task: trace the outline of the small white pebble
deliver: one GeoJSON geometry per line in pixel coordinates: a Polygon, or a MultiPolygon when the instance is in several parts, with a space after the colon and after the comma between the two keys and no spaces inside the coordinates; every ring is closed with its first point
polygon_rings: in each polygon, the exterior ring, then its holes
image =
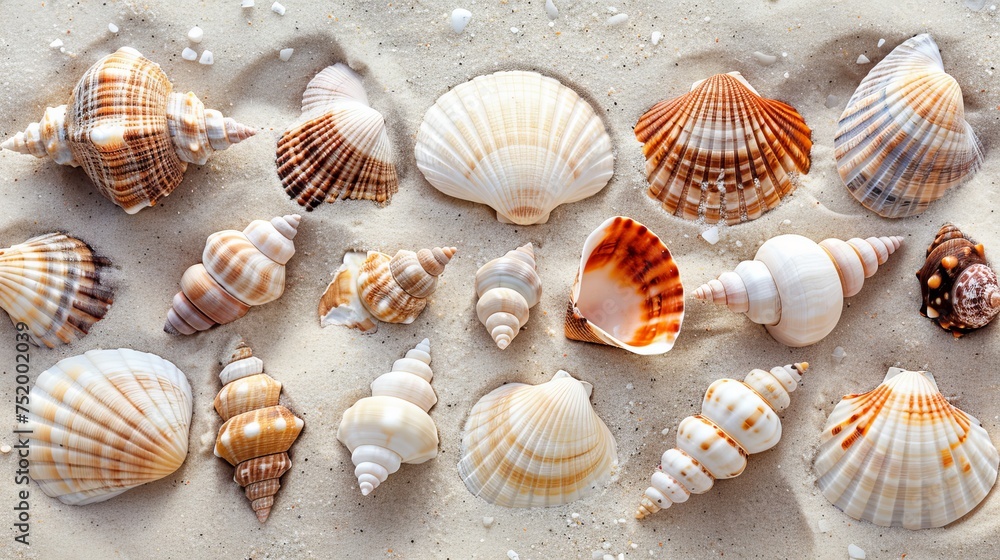
{"type": "Polygon", "coordinates": [[[886,42],[887,41],[883,38],[880,38],[877,44],[877,47],[881,48],[886,42]]]}
{"type": "Polygon", "coordinates": [[[607,541],[606,541],[602,543],[602,548],[606,550],[609,550],[611,547],[611,543],[607,541]]]}
{"type": "Polygon", "coordinates": [[[634,385],[631,383],[627,383],[626,385],[626,389],[628,390],[632,390],[634,389],[634,385]]]}
{"type": "Polygon", "coordinates": [[[851,543],[848,547],[849,556],[851,560],[864,560],[866,557],[865,551],[859,547],[851,543]]]}
{"type": "Polygon", "coordinates": [[[516,34],[520,32],[520,29],[517,27],[511,27],[510,30],[512,33],[516,34]]]}
{"type": "Polygon", "coordinates": [[[783,58],[787,58],[788,54],[787,52],[782,52],[781,55],[783,58]]]}
{"type": "Polygon", "coordinates": [[[792,223],[790,219],[786,219],[782,221],[782,225],[788,226],[789,225],[792,223]]]}
{"type": "Polygon", "coordinates": [[[108,25],[108,29],[110,33],[115,33],[115,34],[119,32],[119,27],[113,23],[109,23],[108,25]]]}
{"type": "Polygon", "coordinates": [[[784,78],[789,78],[790,76],[789,72],[785,72],[783,75],[784,78]]]}
{"type": "Polygon", "coordinates": [[[991,11],[995,11],[997,10],[997,6],[995,5],[990,5],[989,10],[991,11]]]}
{"type": "Polygon", "coordinates": [[[550,20],[555,20],[558,16],[558,10],[553,1],[554,0],[546,0],[545,9],[547,16],[550,20]]]}
{"type": "Polygon", "coordinates": [[[279,60],[287,62],[291,57],[294,51],[294,48],[287,48],[279,50],[279,60]]]}
{"type": "Polygon", "coordinates": [[[610,554],[604,554],[602,560],[615,560],[614,556],[610,554]]]}
{"type": "Polygon", "coordinates": [[[519,560],[519,555],[513,550],[507,550],[507,555],[510,560],[519,560]]]}
{"type": "Polygon", "coordinates": [[[619,13],[609,17],[606,21],[606,25],[613,26],[621,24],[628,20],[628,13],[619,13]]]}
{"type": "Polygon", "coordinates": [[[593,551],[592,552],[592,560],[603,560],[604,556],[604,551],[602,550],[595,550],[593,551]]]}
{"type": "Polygon", "coordinates": [[[580,514],[575,512],[571,514],[571,518],[575,520],[580,519],[580,514]]]}
{"type": "Polygon", "coordinates": [[[738,240],[735,243],[735,244],[738,248],[743,246],[743,245],[742,241],[738,240]]]}
{"type": "Polygon", "coordinates": [[[701,235],[705,240],[712,245],[716,244],[720,239],[718,226],[714,226],[702,232],[701,235]]]}
{"type": "Polygon", "coordinates": [[[554,27],[555,23],[554,21],[550,21],[548,24],[548,25],[550,28],[554,27]]]}
{"type": "Polygon", "coordinates": [[[839,101],[837,97],[831,94],[826,97],[825,106],[828,108],[833,108],[837,106],[839,101]]]}
{"type": "Polygon", "coordinates": [[[11,452],[12,451],[12,447],[10,445],[4,444],[0,447],[0,453],[6,454],[11,452]]]}
{"type": "Polygon", "coordinates": [[[64,44],[62,40],[61,39],[57,39],[53,41],[52,41],[49,46],[53,49],[57,49],[63,46],[64,44]]]}
{"type": "Polygon", "coordinates": [[[195,43],[199,43],[203,40],[204,32],[200,27],[196,26],[189,30],[187,36],[189,40],[195,43]]]}
{"type": "Polygon", "coordinates": [[[618,523],[621,524],[626,524],[627,522],[628,521],[624,518],[620,518],[619,520],[618,518],[618,523]]]}
{"type": "Polygon", "coordinates": [[[860,65],[870,63],[870,59],[866,56],[862,54],[857,58],[856,63],[860,65]]]}
{"type": "Polygon", "coordinates": [[[711,18],[707,16],[704,19],[705,22],[710,22],[711,20],[711,18]]]}
{"type": "Polygon", "coordinates": [[[759,51],[754,51],[753,55],[758,62],[766,66],[770,66],[777,62],[777,57],[772,55],[768,55],[763,53],[759,51]]]}
{"type": "Polygon", "coordinates": [[[824,519],[820,519],[818,522],[818,530],[822,533],[826,533],[830,531],[830,524],[828,520],[824,519]]]}
{"type": "Polygon", "coordinates": [[[451,14],[450,20],[452,28],[455,33],[462,33],[472,18],[472,13],[468,10],[460,8],[456,8],[451,14]]]}
{"type": "Polygon", "coordinates": [[[630,546],[632,549],[636,549],[638,548],[638,544],[636,543],[631,543],[630,546]]]}
{"type": "Polygon", "coordinates": [[[832,357],[836,363],[840,364],[846,356],[846,351],[842,347],[838,346],[832,351],[832,357]]]}
{"type": "Polygon", "coordinates": [[[482,523],[485,528],[489,528],[493,525],[494,521],[494,517],[492,517],[487,516],[482,518],[482,523]]]}
{"type": "Polygon", "coordinates": [[[286,8],[278,2],[274,2],[271,7],[271,10],[279,15],[283,16],[286,12],[286,8]]]}
{"type": "Polygon", "coordinates": [[[199,63],[205,65],[212,65],[214,62],[214,57],[212,52],[208,50],[204,50],[199,60],[199,63]]]}
{"type": "Polygon", "coordinates": [[[658,45],[661,40],[662,40],[663,36],[663,34],[659,31],[654,31],[651,35],[651,41],[654,46],[658,45]]]}
{"type": "Polygon", "coordinates": [[[199,57],[196,51],[188,47],[185,47],[182,52],[181,55],[184,60],[194,61],[199,57]]]}
{"type": "Polygon", "coordinates": [[[249,8],[254,7],[255,3],[254,0],[241,0],[241,8],[249,8]]]}
{"type": "Polygon", "coordinates": [[[670,428],[668,427],[669,428],[664,428],[660,433],[665,436],[668,435],[670,428]]]}

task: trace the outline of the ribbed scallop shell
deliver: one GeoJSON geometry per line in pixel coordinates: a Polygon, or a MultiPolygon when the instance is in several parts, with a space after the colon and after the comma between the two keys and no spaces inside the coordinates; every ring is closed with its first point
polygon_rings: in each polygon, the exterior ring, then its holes
{"type": "Polygon", "coordinates": [[[545,223],[554,207],[593,196],[604,187],[613,174],[613,156],[611,142],[603,123],[591,106],[575,92],[554,79],[533,72],[511,71],[482,76],[456,86],[440,97],[427,112],[418,132],[415,153],[417,165],[429,183],[449,196],[489,205],[496,211],[498,220],[523,225],[545,223]]]}
{"type": "Polygon", "coordinates": [[[277,170],[287,194],[309,211],[326,201],[333,202],[339,199],[364,199],[386,204],[399,187],[393,155],[382,114],[370,107],[360,76],[343,63],[326,68],[311,80],[304,94],[300,122],[286,131],[278,141],[276,155],[277,170]]]}
{"type": "Polygon", "coordinates": [[[794,190],[793,173],[808,173],[810,167],[811,131],[800,114],[792,107],[779,101],[763,98],[737,71],[696,82],[689,93],[657,104],[640,118],[634,129],[636,139],[643,143],[650,196],[660,201],[667,212],[688,220],[704,219],[708,224],[724,220],[729,225],[755,219],[780,204],[782,198],[794,190]]]}
{"type": "Polygon", "coordinates": [[[60,233],[51,233],[30,239],[20,244],[0,250],[0,307],[6,311],[13,324],[26,323],[30,340],[37,345],[44,345],[50,348],[71,342],[86,335],[91,327],[107,313],[113,301],[111,288],[102,280],[103,270],[111,264],[106,258],[95,255],[86,243],[60,233]]]}
{"type": "Polygon", "coordinates": [[[871,392],[845,396],[832,412],[823,431],[820,448],[815,464],[819,488],[827,499],[851,517],[884,526],[902,526],[908,529],[942,527],[962,517],[982,501],[996,482],[1000,455],[979,421],[948,403],[929,373],[890,368],[882,384],[871,392]]]}
{"type": "Polygon", "coordinates": [[[609,478],[617,465],[616,443],[610,431],[594,410],[589,400],[592,387],[560,370],[549,382],[534,386],[518,383],[503,385],[482,398],[472,409],[464,430],[459,473],[469,491],[493,504],[513,508],[563,505],[585,497],[609,478]]]}
{"type": "Polygon", "coordinates": [[[127,349],[95,350],[61,361],[39,375],[29,395],[29,474],[46,494],[70,505],[83,505],[107,500],[139,485],[166,477],[178,469],[187,455],[189,426],[192,414],[192,394],[186,376],[171,363],[156,355],[127,349]]]}
{"type": "Polygon", "coordinates": [[[506,348],[529,318],[529,309],[539,302],[542,291],[541,279],[537,273],[532,244],[528,243],[486,264],[477,271],[475,279],[475,288],[479,298],[476,305],[477,317],[486,328],[500,349],[506,348]]]}
{"type": "Polygon", "coordinates": [[[609,219],[588,236],[583,249],[580,266],[572,291],[565,321],[565,336],[572,339],[614,346],[642,355],[662,354],[670,350],[680,331],[684,313],[684,293],[677,265],[663,242],[645,226],[629,218],[618,216],[609,219]]]}
{"type": "Polygon", "coordinates": [[[841,117],[835,139],[835,154],[840,175],[852,195],[867,208],[885,217],[898,218],[918,214],[950,188],[964,183],[979,169],[983,160],[982,146],[965,118],[962,92],[954,78],[945,72],[937,45],[928,34],[920,34],[902,43],[872,69],[855,91],[841,117]]]}

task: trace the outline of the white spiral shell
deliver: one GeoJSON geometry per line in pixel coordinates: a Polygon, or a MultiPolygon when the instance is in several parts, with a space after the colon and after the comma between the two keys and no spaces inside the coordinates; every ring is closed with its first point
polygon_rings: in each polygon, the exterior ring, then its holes
{"type": "Polygon", "coordinates": [[[528,243],[486,264],[477,271],[475,279],[475,286],[478,298],[476,309],[478,318],[490,333],[491,337],[501,350],[505,349],[527,321],[529,317],[529,309],[539,302],[542,291],[541,279],[537,273],[532,244],[528,243]]]}

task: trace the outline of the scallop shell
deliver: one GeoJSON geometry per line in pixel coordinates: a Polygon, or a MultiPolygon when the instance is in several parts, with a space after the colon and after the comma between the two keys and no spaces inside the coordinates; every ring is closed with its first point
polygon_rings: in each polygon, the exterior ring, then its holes
{"type": "Polygon", "coordinates": [[[680,331],[684,313],[684,295],[678,268],[669,251],[659,238],[643,225],[629,218],[619,216],[608,219],[589,236],[584,245],[580,266],[574,283],[566,316],[565,331],[566,338],[614,346],[642,355],[663,354],[671,349],[680,331]]]}
{"type": "Polygon", "coordinates": [[[425,339],[393,364],[391,372],[381,375],[371,384],[372,396],[361,399],[345,411],[336,436],[352,453],[352,460],[356,467],[355,472],[362,494],[367,496],[393,473],[397,471],[402,463],[420,464],[436,457],[438,442],[436,426],[427,412],[438,400],[430,384],[433,374],[429,365],[431,360],[429,339],[425,339]]]}
{"type": "Polygon", "coordinates": [[[533,72],[511,71],[482,76],[456,86],[440,97],[427,112],[418,132],[415,153],[417,165],[429,183],[446,195],[488,205],[496,209],[498,221],[523,225],[545,223],[553,209],[561,204],[575,202],[594,195],[606,185],[613,173],[613,156],[611,142],[603,123],[590,105],[572,90],[554,79],[533,72]]]}
{"type": "Polygon", "coordinates": [[[460,476],[471,493],[495,505],[516,508],[564,505],[584,497],[609,479],[617,465],[616,443],[611,433],[589,402],[593,386],[575,379],[561,369],[549,382],[534,386],[518,383],[505,384],[479,400],[472,409],[464,430],[461,459],[458,466],[460,476]]]}
{"type": "Polygon", "coordinates": [[[737,72],[729,72],[694,83],[689,93],[657,104],[640,118],[634,129],[637,140],[643,143],[650,196],[660,201],[667,212],[688,220],[704,219],[709,224],[723,220],[730,225],[755,219],[779,205],[783,197],[796,189],[791,177],[796,173],[808,173],[810,167],[811,131],[801,116],[793,107],[778,101],[764,98],[737,72]]]}
{"type": "Polygon", "coordinates": [[[326,201],[333,202],[339,199],[364,199],[386,204],[398,189],[398,180],[392,151],[382,114],[370,107],[360,76],[343,63],[326,68],[311,80],[304,92],[300,122],[288,129],[278,141],[276,155],[277,171],[287,194],[309,211],[326,201]]]}
{"type": "Polygon", "coordinates": [[[12,247],[0,250],[0,308],[4,309],[15,326],[21,323],[26,324],[28,337],[35,344],[52,348],[61,344],[67,344],[86,335],[94,324],[105,316],[113,302],[111,289],[102,278],[105,268],[111,264],[106,258],[95,255],[87,243],[60,233],[51,233],[30,239],[12,247]]]}
{"type": "Polygon", "coordinates": [[[263,372],[263,362],[252,355],[250,348],[240,342],[230,361],[219,374],[224,386],[215,398],[214,408],[224,421],[218,432],[214,454],[226,460],[235,467],[234,481],[244,487],[246,496],[259,521],[263,524],[268,518],[274,503],[274,497],[280,488],[280,477],[291,468],[291,461],[287,453],[304,426],[303,420],[295,416],[285,407],[278,404],[282,384],[263,372]]]}
{"type": "Polygon", "coordinates": [[[458,249],[452,248],[423,249],[415,253],[407,250],[400,250],[391,259],[387,254],[371,251],[367,253],[349,252],[345,254],[344,261],[322,296],[318,308],[321,326],[340,325],[358,329],[364,332],[377,332],[378,321],[406,324],[411,324],[427,305],[427,298],[436,290],[438,277],[458,249]]]}
{"type": "Polygon", "coordinates": [[[826,498],[852,518],[865,520],[881,526],[901,526],[908,529],[942,527],[962,517],[982,501],[996,482],[1000,455],[978,420],[951,405],[939,391],[931,373],[890,368],[882,384],[871,392],[845,396],[832,412],[823,431],[820,448],[815,464],[819,487],[826,498]]]}
{"type": "Polygon", "coordinates": [[[477,271],[475,279],[475,286],[478,298],[476,309],[479,320],[487,329],[501,351],[507,347],[529,318],[529,309],[539,302],[542,291],[541,279],[537,273],[532,244],[529,243],[489,262],[477,271]]]}
{"type": "Polygon", "coordinates": [[[42,119],[2,144],[0,148],[52,159],[61,165],[81,166],[102,195],[131,214],[153,205],[173,191],[181,181],[188,163],[203,165],[211,155],[254,135],[255,131],[214,110],[207,109],[193,93],[182,94],[172,91],[172,86],[158,65],[146,59],[136,49],[124,47],[98,61],[84,74],[74,89],[70,104],[47,109],[42,119]]]}
{"type": "Polygon", "coordinates": [[[70,505],[82,505],[108,500],[132,488],[166,477],[178,469],[187,456],[189,426],[192,414],[192,392],[186,377],[170,362],[156,355],[127,349],[95,350],[63,360],[40,374],[29,394],[29,474],[46,494],[70,505]]]}
{"type": "Polygon", "coordinates": [[[872,69],[852,96],[840,120],[835,140],[835,153],[839,172],[850,193],[867,208],[885,217],[898,218],[920,213],[948,189],[965,183],[981,166],[983,159],[982,146],[965,118],[962,92],[956,80],[945,72],[938,48],[930,35],[920,34],[902,43],[872,69]]]}
{"type": "Polygon", "coordinates": [[[985,250],[982,244],[977,244],[953,225],[947,224],[941,228],[932,244],[927,248],[927,257],[923,266],[916,274],[921,286],[922,296],[921,314],[931,319],[957,338],[987,324],[1000,313],[1000,282],[985,257],[985,250]]]}
{"type": "Polygon", "coordinates": [[[752,261],[742,261],[733,272],[726,272],[698,288],[693,295],[699,300],[710,300],[719,305],[726,305],[732,312],[745,313],[755,323],[765,325],[769,333],[778,341],[788,346],[799,347],[811,345],[825,338],[838,324],[843,307],[843,299],[859,292],[865,279],[873,275],[901,245],[903,237],[855,238],[846,241],[827,239],[818,244],[802,236],[789,234],[771,238],[760,247],[752,261]]]}
{"type": "Polygon", "coordinates": [[[189,267],[181,278],[181,291],[175,295],[163,330],[173,335],[182,334],[188,335],[234,321],[247,313],[251,306],[262,305],[277,299],[283,294],[285,278],[285,265],[295,253],[294,240],[301,219],[300,215],[288,215],[267,221],[254,220],[243,231],[227,230],[214,233],[208,238],[202,257],[203,262],[189,267]]]}
{"type": "Polygon", "coordinates": [[[711,489],[717,479],[734,478],[742,473],[747,463],[747,456],[765,451],[776,445],[781,438],[782,426],[777,414],[790,404],[790,393],[795,390],[809,364],[805,362],[772,368],[770,372],[753,369],[742,382],[732,379],[719,379],[708,388],[702,403],[701,414],[685,418],[677,429],[677,447],[663,453],[660,468],[651,476],[651,482],[640,501],[635,517],[641,519],[674,504],[686,502],[692,494],[701,494],[711,489]]]}

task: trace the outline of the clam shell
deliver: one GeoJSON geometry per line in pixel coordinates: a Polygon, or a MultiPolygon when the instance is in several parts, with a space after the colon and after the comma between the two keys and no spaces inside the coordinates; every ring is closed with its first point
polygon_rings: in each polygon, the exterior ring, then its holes
{"type": "Polygon", "coordinates": [[[610,139],[601,120],[590,105],[572,90],[553,79],[533,72],[511,71],[482,76],[456,86],[440,97],[427,112],[418,132],[415,153],[417,165],[429,183],[449,196],[489,205],[496,210],[498,220],[523,225],[545,223],[554,207],[593,196],[606,185],[613,173],[613,156],[610,139]]]}
{"type": "Polygon", "coordinates": [[[325,201],[334,202],[339,199],[365,199],[387,204],[399,187],[392,150],[382,114],[370,107],[360,76],[344,64],[339,63],[323,70],[311,80],[304,94],[300,122],[288,129],[278,141],[276,155],[277,171],[287,194],[299,204],[311,210],[325,201]]]}
{"type": "Polygon", "coordinates": [[[667,212],[688,220],[704,219],[708,224],[725,220],[729,225],[755,219],[780,204],[782,198],[796,189],[791,177],[796,173],[807,173],[810,167],[811,131],[801,116],[793,107],[778,101],[764,98],[736,71],[696,82],[689,93],[657,104],[641,117],[635,127],[635,136],[643,145],[650,196],[660,201],[667,212]]]}
{"type": "Polygon", "coordinates": [[[684,313],[684,294],[678,268],[669,251],[659,238],[646,227],[630,218],[618,216],[609,219],[588,236],[584,246],[579,270],[573,286],[565,322],[565,336],[572,339],[614,346],[642,355],[662,354],[670,350],[680,331],[684,313]]]}
{"type": "Polygon", "coordinates": [[[158,356],[128,349],[94,350],[61,361],[39,375],[29,395],[29,474],[46,494],[70,505],[83,505],[107,500],[139,485],[166,477],[179,468],[187,455],[189,426],[192,413],[192,394],[186,376],[171,363],[158,356]]]}
{"type": "Polygon", "coordinates": [[[22,322],[28,326],[27,333],[33,343],[51,348],[61,344],[67,344],[86,335],[91,327],[105,316],[113,302],[112,291],[102,276],[110,261],[94,254],[92,249],[84,242],[60,233],[49,233],[5,249],[0,249],[0,304],[15,325],[22,322]]]}
{"type": "Polygon", "coordinates": [[[890,368],[882,385],[867,393],[848,395],[834,408],[823,431],[820,448],[815,464],[819,488],[827,499],[849,516],[884,526],[900,526],[910,529],[942,527],[962,517],[982,501],[996,482],[1000,456],[979,421],[948,403],[929,373],[890,368]]]}
{"type": "Polygon", "coordinates": [[[920,34],[902,43],[872,69],[855,91],[841,117],[835,139],[835,153],[839,172],[850,193],[867,208],[885,217],[898,218],[920,213],[948,189],[964,183],[979,169],[983,160],[982,146],[965,118],[962,92],[956,80],[945,72],[937,45],[928,34],[920,34]]]}

